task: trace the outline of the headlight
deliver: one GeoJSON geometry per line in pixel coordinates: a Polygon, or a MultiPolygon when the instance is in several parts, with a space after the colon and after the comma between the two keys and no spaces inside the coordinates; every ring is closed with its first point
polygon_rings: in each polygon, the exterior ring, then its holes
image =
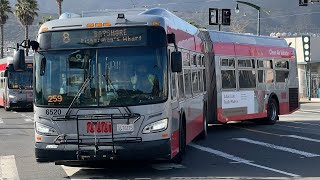
{"type": "Polygon", "coordinates": [[[13,99],[17,97],[13,95],[9,95],[9,98],[13,99]]]}
{"type": "Polygon", "coordinates": [[[38,123],[35,123],[35,128],[37,133],[47,135],[57,135],[57,133],[55,129],[51,127],[38,123]]]}
{"type": "Polygon", "coordinates": [[[168,126],[168,119],[162,119],[164,120],[157,121],[147,125],[144,127],[143,132],[144,134],[149,133],[158,132],[166,130],[168,126]]]}

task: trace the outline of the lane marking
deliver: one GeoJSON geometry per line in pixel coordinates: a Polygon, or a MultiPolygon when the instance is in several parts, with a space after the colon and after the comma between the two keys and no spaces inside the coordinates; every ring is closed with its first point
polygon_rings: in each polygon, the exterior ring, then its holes
{"type": "Polygon", "coordinates": [[[309,141],[314,142],[320,143],[320,140],[306,137],[294,135],[283,135],[283,137],[288,137],[297,139],[309,141]]]}
{"type": "Polygon", "coordinates": [[[283,171],[268,167],[256,164],[251,162],[251,161],[237,157],[233,155],[229,154],[216,150],[206,147],[205,147],[191,143],[188,145],[190,146],[197,149],[213,154],[227,159],[241,163],[252,166],[263,169],[275,172],[289,176],[294,177],[299,177],[299,175],[283,171]]]}
{"type": "MultiPolygon", "coordinates": [[[[301,124],[306,125],[319,126],[320,126],[320,124],[307,123],[303,122],[289,122],[292,123],[301,124]]],[[[287,120],[286,122],[288,122],[287,120]]]]}
{"type": "Polygon", "coordinates": [[[2,173],[2,177],[0,177],[1,180],[1,178],[3,179],[14,180],[18,180],[20,179],[18,173],[16,164],[15,159],[16,158],[12,155],[13,156],[0,156],[0,170],[2,173]]]}
{"type": "Polygon", "coordinates": [[[70,167],[62,165],[61,167],[62,167],[65,172],[66,172],[67,176],[71,178],[71,176],[72,176],[77,172],[81,170],[83,168],[74,167],[70,167]]]}
{"type": "Polygon", "coordinates": [[[292,126],[285,125],[275,124],[275,126],[280,126],[290,128],[300,129],[305,130],[311,130],[318,131],[319,129],[305,128],[300,127],[292,126]]]}
{"type": "Polygon", "coordinates": [[[35,122],[31,119],[23,119],[27,122],[35,122]]]}
{"type": "Polygon", "coordinates": [[[4,123],[5,122],[1,119],[3,118],[0,118],[0,124],[4,123]]]}
{"type": "Polygon", "coordinates": [[[230,127],[240,129],[249,131],[253,132],[257,132],[258,133],[271,135],[278,136],[282,136],[282,135],[274,133],[263,131],[257,130],[246,128],[239,127],[227,125],[227,127],[230,127]]]}
{"type": "Polygon", "coordinates": [[[262,142],[258,141],[251,140],[246,138],[233,138],[233,139],[249,143],[259,145],[266,147],[283,151],[288,152],[295,154],[301,155],[307,157],[319,157],[320,155],[307,152],[294,149],[285,147],[272,144],[262,142]]]}
{"type": "Polygon", "coordinates": [[[153,164],[150,166],[154,169],[159,170],[166,170],[177,169],[181,169],[186,168],[186,167],[180,164],[168,163],[164,163],[166,164],[153,164]]]}

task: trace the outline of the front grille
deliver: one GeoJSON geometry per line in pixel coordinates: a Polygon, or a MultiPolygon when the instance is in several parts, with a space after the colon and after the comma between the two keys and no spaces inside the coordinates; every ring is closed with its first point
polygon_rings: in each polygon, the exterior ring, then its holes
{"type": "Polygon", "coordinates": [[[289,111],[291,112],[298,108],[299,106],[299,95],[298,88],[289,88],[289,111]]]}

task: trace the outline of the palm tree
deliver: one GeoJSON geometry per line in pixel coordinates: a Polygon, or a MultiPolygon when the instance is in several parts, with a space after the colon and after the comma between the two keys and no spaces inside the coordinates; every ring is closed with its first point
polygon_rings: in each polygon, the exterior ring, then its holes
{"type": "Polygon", "coordinates": [[[53,19],[52,16],[47,16],[45,17],[46,16],[42,17],[43,19],[42,23],[41,21],[39,22],[38,23],[39,27],[40,26],[46,22],[51,21],[53,19]]]}
{"type": "Polygon", "coordinates": [[[12,12],[11,8],[9,4],[10,4],[8,0],[0,0],[0,21],[1,37],[1,58],[2,58],[5,56],[3,55],[4,51],[3,53],[4,45],[4,33],[3,35],[4,29],[3,31],[4,25],[7,21],[8,17],[8,13],[12,13],[12,12]]]}
{"type": "MultiPolygon", "coordinates": [[[[23,26],[25,27],[25,40],[28,40],[28,26],[32,24],[35,18],[35,16],[39,16],[38,15],[37,11],[39,10],[38,7],[37,0],[17,0],[17,4],[16,2],[15,7],[16,8],[14,12],[15,15],[23,26]]],[[[26,49],[26,55],[28,55],[28,49],[26,49]]]]}
{"type": "Polygon", "coordinates": [[[61,16],[62,12],[62,4],[63,0],[56,0],[57,4],[58,4],[59,12],[59,16],[61,16]]]}

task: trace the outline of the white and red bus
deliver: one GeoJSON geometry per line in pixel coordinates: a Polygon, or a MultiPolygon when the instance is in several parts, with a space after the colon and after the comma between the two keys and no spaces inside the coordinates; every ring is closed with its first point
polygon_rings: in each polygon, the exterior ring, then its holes
{"type": "Polygon", "coordinates": [[[56,164],[63,164],[69,160],[147,159],[172,159],[179,162],[188,143],[198,136],[205,137],[207,133],[207,123],[225,123],[229,121],[267,117],[265,122],[271,124],[277,120],[278,115],[291,112],[298,108],[298,100],[294,98],[297,87],[297,73],[293,49],[287,48],[283,39],[277,39],[201,30],[186,22],[166,10],[154,8],[137,15],[127,16],[123,13],[116,16],[82,17],[67,14],[60,19],[47,22],[41,26],[37,40],[30,43],[35,52],[34,61],[35,154],[38,161],[60,161],[56,164]],[[257,104],[264,100],[261,106],[257,104]]]}
{"type": "Polygon", "coordinates": [[[199,135],[206,136],[206,123],[203,114],[205,88],[203,78],[205,72],[203,44],[199,36],[200,31],[195,27],[163,9],[152,9],[137,15],[128,16],[122,13],[115,16],[81,17],[70,14],[64,15],[61,19],[49,21],[42,25],[39,31],[37,42],[33,41],[30,43],[35,51],[34,79],[35,129],[35,153],[38,161],[55,161],[62,164],[67,160],[154,159],[172,159],[179,162],[187,144],[199,135]],[[183,55],[184,62],[182,67],[181,51],[183,55]]]}
{"type": "Polygon", "coordinates": [[[208,98],[208,121],[214,123],[226,123],[230,121],[239,121],[257,119],[259,123],[270,124],[275,124],[280,115],[292,113],[299,108],[297,63],[295,55],[295,49],[288,47],[287,42],[281,38],[277,38],[249,35],[212,31],[206,31],[206,50],[211,56],[208,60],[209,64],[208,71],[208,86],[207,90],[208,98]]]}
{"type": "Polygon", "coordinates": [[[24,69],[15,69],[14,66],[14,60],[13,62],[14,57],[9,56],[0,60],[0,106],[3,106],[6,111],[13,109],[33,109],[33,57],[29,56],[25,57],[25,65],[24,69]]]}

